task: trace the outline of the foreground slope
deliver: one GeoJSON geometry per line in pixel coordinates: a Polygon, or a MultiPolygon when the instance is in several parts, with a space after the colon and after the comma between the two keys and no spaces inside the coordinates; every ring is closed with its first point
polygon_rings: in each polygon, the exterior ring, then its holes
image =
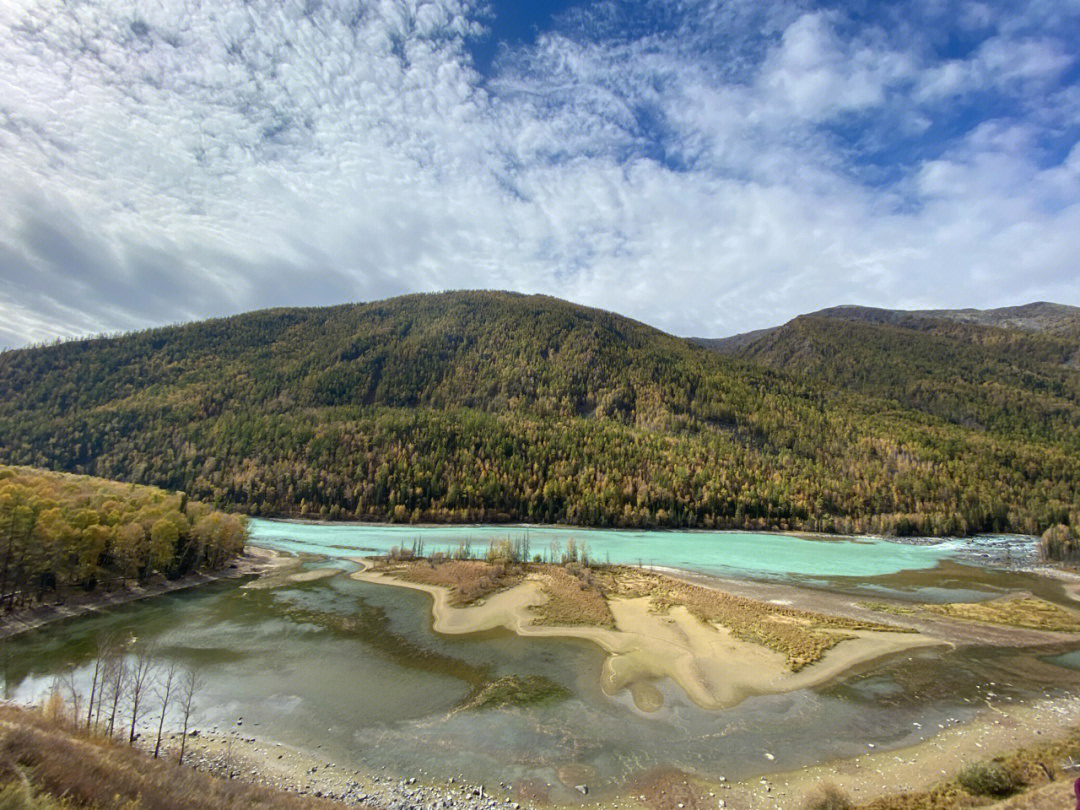
{"type": "Polygon", "coordinates": [[[1080,460],[1064,445],[1015,433],[987,433],[893,401],[861,395],[709,350],[622,317],[545,297],[495,293],[446,293],[327,308],[274,310],[121,336],[0,354],[0,459],[161,485],[257,514],[430,521],[510,520],[598,525],[732,527],[947,533],[1000,530],[1037,531],[1080,513],[1080,460]]]}

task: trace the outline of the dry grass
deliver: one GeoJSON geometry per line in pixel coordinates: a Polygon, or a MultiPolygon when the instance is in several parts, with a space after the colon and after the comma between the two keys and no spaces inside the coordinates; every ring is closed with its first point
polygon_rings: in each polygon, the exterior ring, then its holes
{"type": "Polygon", "coordinates": [[[1069,808],[1074,806],[1073,777],[1069,777],[1029,791],[996,804],[992,805],[993,810],[1060,810],[1069,808]]]}
{"type": "Polygon", "coordinates": [[[63,798],[63,805],[94,810],[121,808],[128,810],[329,810],[343,806],[327,800],[302,797],[250,784],[225,780],[162,760],[155,760],[136,749],[100,738],[90,738],[72,729],[64,722],[46,718],[42,713],[0,705],[0,784],[32,783],[37,796],[29,807],[49,808],[56,806],[51,799],[63,798]]]}
{"type": "Polygon", "coordinates": [[[457,606],[466,606],[477,602],[491,594],[514,586],[522,581],[525,575],[524,567],[516,564],[492,563],[475,560],[448,560],[436,563],[428,560],[415,560],[404,562],[389,562],[375,570],[411,582],[448,588],[450,592],[450,604],[457,606]]]}
{"type": "Polygon", "coordinates": [[[721,624],[742,640],[760,644],[786,655],[788,668],[795,672],[819,660],[830,648],[851,637],[842,631],[862,630],[904,632],[908,629],[889,625],[821,614],[761,602],[688,583],[659,574],[621,567],[601,571],[605,592],[615,595],[629,597],[650,595],[654,609],[663,612],[680,604],[703,622],[721,624]]]}
{"type": "Polygon", "coordinates": [[[589,569],[583,569],[573,572],[558,566],[544,566],[540,575],[541,586],[548,598],[547,602],[534,608],[534,624],[555,626],[584,625],[614,628],[615,621],[604,595],[593,583],[589,569]]]}
{"type": "Polygon", "coordinates": [[[889,614],[903,616],[912,616],[917,615],[918,611],[915,607],[894,603],[867,601],[859,602],[860,606],[867,609],[889,614]]]}
{"type": "Polygon", "coordinates": [[[1018,596],[975,603],[954,603],[939,605],[926,605],[925,610],[929,612],[969,621],[1012,626],[1038,630],[1068,632],[1080,632],[1080,613],[1031,596],[1018,596]]]}

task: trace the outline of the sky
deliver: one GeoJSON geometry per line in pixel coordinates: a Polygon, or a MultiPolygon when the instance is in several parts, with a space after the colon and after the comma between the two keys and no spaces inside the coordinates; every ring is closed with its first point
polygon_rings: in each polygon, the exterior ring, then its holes
{"type": "Polygon", "coordinates": [[[996,4],[937,0],[829,5],[787,0],[647,0],[575,3],[385,0],[0,0],[0,348],[207,318],[267,307],[334,304],[446,289],[501,289],[543,293],[625,314],[679,335],[722,336],[781,323],[801,313],[843,303],[905,308],[1008,306],[1041,299],[1080,306],[1080,0],[996,4]]]}

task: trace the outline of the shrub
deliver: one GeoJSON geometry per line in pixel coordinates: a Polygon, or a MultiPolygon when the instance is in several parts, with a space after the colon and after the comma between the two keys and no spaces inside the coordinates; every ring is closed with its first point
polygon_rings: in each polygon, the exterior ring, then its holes
{"type": "Polygon", "coordinates": [[[1020,786],[1012,773],[1000,763],[994,762],[980,762],[967,765],[958,773],[957,780],[962,787],[970,793],[975,795],[1001,797],[1009,795],[1020,786]]]}
{"type": "Polygon", "coordinates": [[[1044,559],[1056,561],[1075,562],[1080,561],[1080,544],[1074,536],[1069,526],[1064,524],[1059,524],[1046,530],[1041,539],[1040,550],[1044,559]]]}
{"type": "Polygon", "coordinates": [[[854,807],[847,794],[832,783],[827,783],[820,786],[808,795],[803,805],[803,810],[850,810],[854,807]]]}

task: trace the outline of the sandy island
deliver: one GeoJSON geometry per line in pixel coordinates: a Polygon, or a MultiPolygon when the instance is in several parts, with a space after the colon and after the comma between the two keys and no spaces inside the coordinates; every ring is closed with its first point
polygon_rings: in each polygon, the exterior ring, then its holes
{"type": "Polygon", "coordinates": [[[492,594],[481,603],[464,607],[452,606],[449,588],[408,581],[372,570],[370,561],[355,559],[364,568],[351,576],[361,581],[420,590],[433,596],[433,629],[444,634],[464,634],[504,627],[522,636],[571,637],[594,641],[608,653],[601,677],[604,693],[611,695],[628,688],[638,709],[651,712],[662,707],[662,695],[653,682],[669,677],[697,704],[710,710],[731,706],[750,696],[801,689],[826,682],[858,664],[912,648],[940,644],[940,640],[918,633],[847,630],[842,633],[847,638],[828,651],[820,661],[793,673],[784,655],[761,645],[736,638],[730,630],[718,624],[702,622],[681,605],[660,614],[651,609],[651,597],[608,599],[616,627],[536,625],[533,609],[548,600],[537,578],[531,577],[509,589],[492,594]]]}

